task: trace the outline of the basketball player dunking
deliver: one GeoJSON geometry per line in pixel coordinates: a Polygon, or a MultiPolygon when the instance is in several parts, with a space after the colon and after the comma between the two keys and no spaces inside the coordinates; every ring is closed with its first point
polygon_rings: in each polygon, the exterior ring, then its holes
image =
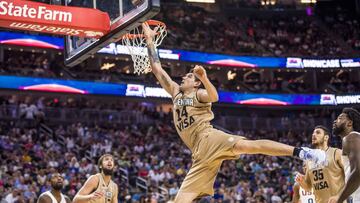
{"type": "Polygon", "coordinates": [[[330,131],[324,126],[319,125],[314,128],[312,135],[312,144],[315,149],[319,149],[325,151],[326,155],[326,164],[323,166],[317,167],[310,161],[305,162],[307,170],[306,175],[298,174],[296,180],[302,188],[303,188],[307,191],[313,191],[317,203],[327,203],[330,197],[339,193],[344,185],[345,176],[343,168],[343,164],[341,158],[342,153],[340,149],[329,147],[328,143],[330,136],[330,131]]]}
{"type": "Polygon", "coordinates": [[[51,175],[50,181],[52,189],[49,191],[45,192],[40,195],[38,200],[37,203],[70,203],[71,201],[68,197],[61,193],[61,191],[63,187],[64,182],[64,178],[58,173],[55,173],[51,175]]]}
{"type": "MultiPolygon", "coordinates": [[[[293,187],[293,192],[292,203],[315,203],[315,197],[313,191],[314,190],[307,191],[302,188],[299,184],[299,183],[296,182],[293,187]]],[[[305,175],[307,171],[306,168],[306,162],[303,162],[303,171],[305,175]]]]}
{"type": "Polygon", "coordinates": [[[329,203],[338,203],[342,202],[346,200],[351,203],[360,203],[360,143],[360,113],[356,110],[352,108],[344,108],[341,114],[337,118],[334,122],[333,127],[333,134],[340,136],[342,139],[342,156],[346,178],[345,185],[339,194],[333,197],[329,201],[329,203]]]}
{"type": "Polygon", "coordinates": [[[268,140],[248,140],[243,137],[228,134],[213,128],[209,123],[214,117],[211,107],[212,103],[218,101],[218,94],[216,89],[211,83],[207,76],[205,69],[200,66],[195,66],[192,72],[186,74],[183,79],[180,85],[176,84],[163,69],[153,43],[153,38],[157,32],[144,23],[143,28],[148,50],[151,67],[153,73],[163,88],[172,96],[173,104],[173,116],[175,127],[182,140],[192,152],[192,165],[183,182],[175,199],[175,203],[189,203],[200,197],[214,194],[213,187],[214,182],[223,160],[234,159],[238,159],[240,154],[262,154],[276,156],[294,156],[299,157],[304,160],[312,160],[319,164],[325,163],[325,153],[320,150],[314,150],[306,148],[295,148],[291,146],[268,140]],[[205,89],[199,87],[202,83],[205,89]]]}
{"type": "Polygon", "coordinates": [[[90,176],[74,198],[73,202],[76,203],[90,202],[93,203],[118,203],[118,188],[116,184],[111,180],[114,170],[114,160],[112,155],[108,154],[104,154],[99,158],[98,162],[98,166],[100,170],[100,173],[90,176]]]}

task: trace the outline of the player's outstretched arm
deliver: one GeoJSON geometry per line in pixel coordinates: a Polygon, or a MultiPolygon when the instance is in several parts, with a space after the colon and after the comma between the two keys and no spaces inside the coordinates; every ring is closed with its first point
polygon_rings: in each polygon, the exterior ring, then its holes
{"type": "Polygon", "coordinates": [[[217,102],[219,98],[218,93],[216,89],[212,83],[210,81],[207,76],[206,71],[202,66],[197,65],[194,67],[194,71],[193,71],[196,77],[201,81],[205,88],[205,90],[199,90],[197,94],[198,99],[199,97],[200,102],[217,102]]]}
{"type": "Polygon", "coordinates": [[[83,186],[75,196],[73,200],[74,203],[86,203],[92,200],[94,200],[102,197],[105,195],[101,192],[93,192],[97,187],[99,182],[99,178],[98,177],[93,175],[94,176],[90,176],[83,186]]]}
{"type": "Polygon", "coordinates": [[[342,191],[338,196],[338,197],[337,201],[334,201],[337,199],[336,198],[331,201],[332,202],[341,202],[345,201],[351,194],[359,188],[360,184],[360,134],[355,132],[353,132],[346,136],[343,140],[343,153],[348,156],[350,162],[351,174],[342,191]]]}
{"type": "Polygon", "coordinates": [[[163,68],[162,68],[160,60],[155,48],[155,46],[153,40],[157,30],[152,30],[147,23],[143,23],[142,26],[146,40],[148,52],[150,63],[152,70],[153,73],[159,82],[162,87],[173,97],[179,92],[179,85],[173,81],[163,68]]]}
{"type": "Polygon", "coordinates": [[[293,190],[292,203],[299,203],[300,197],[300,188],[299,184],[295,183],[293,187],[293,190]]]}

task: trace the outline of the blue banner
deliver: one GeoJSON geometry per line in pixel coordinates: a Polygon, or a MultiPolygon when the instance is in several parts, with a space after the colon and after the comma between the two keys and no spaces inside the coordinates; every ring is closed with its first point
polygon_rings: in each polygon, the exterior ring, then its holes
{"type": "Polygon", "coordinates": [[[14,89],[30,91],[60,92],[61,93],[87,94],[113,95],[122,96],[126,95],[127,84],[117,84],[94,82],[88,82],[69,80],[52,79],[44,78],[23,77],[11,76],[0,76],[0,88],[9,89],[14,89]]]}
{"type": "MultiPolygon", "coordinates": [[[[158,51],[160,58],[165,59],[183,61],[200,63],[212,65],[231,67],[252,68],[273,68],[286,67],[286,58],[265,57],[243,56],[239,56],[219,54],[207,53],[192,51],[178,50],[162,49],[158,49],[158,51]]],[[[129,54],[128,48],[122,45],[117,45],[113,43],[98,51],[98,53],[113,54],[129,54]]]]}
{"type": "Polygon", "coordinates": [[[292,105],[320,105],[320,101],[321,95],[311,94],[265,94],[245,93],[229,92],[219,91],[219,101],[225,103],[233,103],[247,105],[264,105],[262,106],[271,105],[281,106],[292,105]]]}
{"type": "MultiPolygon", "coordinates": [[[[55,92],[61,93],[84,94],[106,95],[119,96],[127,96],[145,98],[145,97],[156,98],[164,98],[171,99],[170,95],[162,88],[158,87],[149,87],[137,84],[118,84],[112,83],[90,82],[42,78],[9,76],[0,76],[0,88],[5,89],[13,89],[25,91],[32,91],[55,92]]],[[[226,103],[244,105],[277,106],[304,105],[337,105],[360,104],[360,95],[345,95],[323,94],[265,94],[245,93],[233,92],[219,91],[219,103],[226,103]]]]}
{"type": "Polygon", "coordinates": [[[159,49],[160,57],[162,53],[170,53],[179,56],[178,60],[183,61],[195,62],[213,65],[232,67],[253,68],[273,68],[286,67],[286,58],[264,57],[242,56],[238,56],[219,54],[205,53],[192,51],[176,50],[163,50],[159,49]]]}

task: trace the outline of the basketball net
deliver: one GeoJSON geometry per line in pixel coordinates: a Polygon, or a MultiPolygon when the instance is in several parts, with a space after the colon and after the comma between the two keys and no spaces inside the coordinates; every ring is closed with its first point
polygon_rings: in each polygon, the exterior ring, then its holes
{"type": "MultiPolygon", "coordinates": [[[[139,74],[137,75],[143,74],[147,74],[145,73],[151,72],[150,60],[149,59],[146,41],[143,31],[140,25],[122,37],[122,44],[127,47],[132,58],[134,66],[134,73],[139,74]]],[[[166,25],[162,22],[154,20],[149,20],[145,22],[153,29],[157,29],[157,33],[153,39],[154,43],[155,49],[160,45],[167,34],[166,25]]]]}

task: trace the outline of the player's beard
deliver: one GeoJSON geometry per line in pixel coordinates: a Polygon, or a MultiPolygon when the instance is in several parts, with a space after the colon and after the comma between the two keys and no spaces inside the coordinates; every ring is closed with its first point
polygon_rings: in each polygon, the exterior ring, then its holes
{"type": "Polygon", "coordinates": [[[63,186],[63,184],[55,184],[51,186],[53,187],[52,188],[55,190],[59,190],[57,191],[62,190],[63,186]]]}
{"type": "Polygon", "coordinates": [[[332,130],[333,134],[338,136],[342,135],[345,131],[345,123],[342,123],[342,124],[338,126],[339,125],[334,126],[332,130]]]}
{"type": "Polygon", "coordinates": [[[114,170],[112,169],[103,168],[102,171],[104,174],[104,175],[108,176],[112,176],[114,172],[114,170]]]}
{"type": "Polygon", "coordinates": [[[317,149],[324,145],[325,140],[323,139],[321,139],[321,140],[311,145],[313,145],[313,148],[317,149]]]}

